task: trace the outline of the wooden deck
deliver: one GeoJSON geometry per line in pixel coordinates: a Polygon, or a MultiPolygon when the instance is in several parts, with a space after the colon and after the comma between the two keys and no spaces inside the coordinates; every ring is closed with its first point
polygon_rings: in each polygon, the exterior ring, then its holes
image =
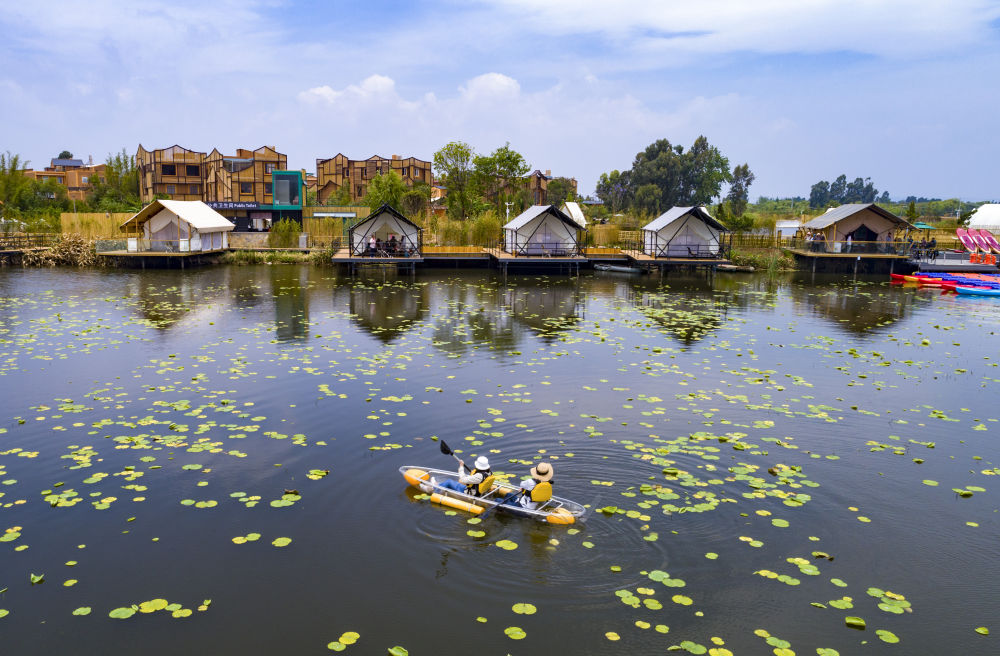
{"type": "Polygon", "coordinates": [[[784,251],[794,256],[810,258],[831,259],[884,259],[905,260],[909,259],[907,255],[884,253],[834,253],[822,251],[810,251],[802,249],[792,248],[783,248],[784,251]]]}
{"type": "Polygon", "coordinates": [[[219,254],[227,252],[230,249],[217,249],[206,251],[171,252],[153,251],[133,251],[121,250],[97,252],[97,256],[116,257],[138,257],[161,258],[187,258],[197,256],[213,254],[219,254]]]}
{"type": "Polygon", "coordinates": [[[344,248],[337,250],[332,257],[332,263],[385,265],[392,264],[409,264],[420,263],[424,261],[423,256],[401,257],[391,257],[365,256],[352,254],[350,249],[344,248]]]}
{"type": "Polygon", "coordinates": [[[502,263],[527,263],[543,265],[547,263],[555,265],[578,264],[589,262],[588,258],[582,255],[552,256],[542,256],[514,254],[497,248],[487,248],[483,250],[492,258],[502,263]]]}
{"type": "Polygon", "coordinates": [[[475,246],[423,246],[422,253],[424,259],[429,262],[444,260],[489,260],[489,255],[483,247],[475,246]]]}
{"type": "Polygon", "coordinates": [[[625,251],[625,254],[629,260],[639,266],[650,268],[659,267],[682,266],[715,268],[723,264],[732,264],[728,259],[716,257],[706,257],[702,258],[692,257],[663,257],[653,256],[640,251],[625,251]]]}

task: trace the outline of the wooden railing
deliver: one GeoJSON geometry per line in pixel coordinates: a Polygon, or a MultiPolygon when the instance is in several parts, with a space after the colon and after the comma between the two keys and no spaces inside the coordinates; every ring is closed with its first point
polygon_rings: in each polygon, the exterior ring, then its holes
{"type": "Polygon", "coordinates": [[[0,234],[0,250],[20,250],[30,248],[46,247],[53,245],[60,241],[61,236],[57,234],[37,233],[33,234],[0,234]]]}

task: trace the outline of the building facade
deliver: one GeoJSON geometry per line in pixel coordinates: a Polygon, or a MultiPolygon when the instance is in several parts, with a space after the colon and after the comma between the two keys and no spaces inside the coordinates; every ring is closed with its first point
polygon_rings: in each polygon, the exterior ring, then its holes
{"type": "Polygon", "coordinates": [[[104,181],[105,164],[91,165],[85,165],[81,159],[63,159],[53,158],[44,170],[25,170],[24,174],[42,182],[50,179],[67,188],[68,197],[72,200],[83,201],[92,188],[92,180],[97,179],[104,181]]]}
{"type": "Polygon", "coordinates": [[[239,148],[233,156],[224,155],[216,148],[207,154],[178,146],[150,151],[140,145],[136,155],[136,164],[140,173],[140,194],[143,203],[149,203],[155,198],[165,196],[173,200],[201,200],[236,224],[238,230],[266,230],[274,222],[282,218],[301,220],[303,174],[299,171],[287,171],[287,155],[280,153],[273,146],[263,146],[254,150],[239,148]]]}
{"type": "Polygon", "coordinates": [[[384,175],[394,170],[401,177],[406,185],[411,188],[418,183],[432,184],[432,167],[431,162],[412,157],[404,158],[397,155],[386,158],[376,155],[364,160],[351,160],[341,153],[332,158],[317,160],[317,202],[324,205],[330,197],[347,187],[351,201],[360,201],[367,195],[368,183],[378,175],[384,175]]]}

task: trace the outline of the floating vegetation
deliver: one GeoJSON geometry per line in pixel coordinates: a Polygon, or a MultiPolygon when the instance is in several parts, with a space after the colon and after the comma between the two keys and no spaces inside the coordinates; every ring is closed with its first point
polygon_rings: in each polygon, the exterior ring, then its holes
{"type": "MultiPolygon", "coordinates": [[[[257,599],[278,599],[269,616],[300,616],[314,644],[345,652],[360,640],[357,632],[330,633],[339,623],[406,643],[394,626],[420,627],[421,649],[441,651],[445,639],[486,645],[503,633],[530,649],[569,627],[566,651],[593,651],[596,645],[725,656],[758,651],[836,656],[849,626],[874,629],[867,642],[918,644],[937,652],[985,636],[998,607],[977,585],[994,572],[988,546],[999,473],[994,402],[1000,378],[992,335],[1000,326],[996,309],[866,282],[817,286],[780,278],[695,280],[679,276],[610,283],[603,278],[520,277],[507,282],[489,275],[343,276],[277,265],[94,278],[88,272],[32,271],[47,282],[28,291],[16,276],[0,301],[0,362],[9,416],[0,426],[0,552],[11,581],[0,581],[0,616],[16,642],[32,639],[29,628],[45,622],[54,635],[78,635],[81,621],[112,645],[111,617],[134,624],[198,617],[201,631],[221,635],[238,628],[252,641],[267,630],[253,609],[257,599]],[[523,522],[499,512],[480,517],[411,501],[429,498],[389,473],[404,464],[454,467],[436,448],[443,438],[467,464],[488,455],[498,478],[516,486],[542,459],[555,466],[555,493],[590,505],[588,521],[569,527],[523,522]],[[728,617],[738,605],[746,625],[770,628],[714,636],[698,618],[728,617]],[[960,585],[974,591],[960,613],[944,608],[928,590],[960,585]],[[229,612],[197,614],[211,605],[167,601],[193,590],[225,600],[229,612]],[[967,540],[960,568],[935,556],[967,540]],[[399,587],[426,574],[418,605],[399,587]],[[799,638],[801,613],[810,613],[812,645],[799,638]],[[76,569],[41,585],[59,562],[76,569]],[[455,599],[468,608],[455,623],[455,599]],[[901,558],[915,575],[899,574],[901,558]]],[[[174,623],[178,645],[191,629],[174,623]]]]}

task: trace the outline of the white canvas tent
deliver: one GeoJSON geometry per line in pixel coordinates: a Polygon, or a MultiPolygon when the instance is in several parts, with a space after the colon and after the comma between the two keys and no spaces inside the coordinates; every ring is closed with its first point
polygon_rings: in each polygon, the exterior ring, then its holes
{"type": "Polygon", "coordinates": [[[582,228],[587,228],[587,220],[580,206],[577,202],[569,201],[564,203],[560,209],[569,216],[582,228]]]}
{"type": "Polygon", "coordinates": [[[352,256],[367,256],[389,255],[413,257],[420,257],[422,245],[421,235],[422,229],[389,205],[384,204],[374,212],[350,228],[349,235],[352,256]],[[381,252],[371,252],[369,246],[372,235],[377,241],[382,247],[381,252]],[[396,240],[396,250],[393,254],[388,251],[387,245],[394,235],[396,240]]]}
{"type": "Polygon", "coordinates": [[[504,241],[503,248],[506,252],[516,255],[539,256],[564,256],[577,255],[579,251],[579,243],[578,232],[582,229],[571,217],[553,205],[536,205],[527,209],[504,226],[504,241]]]}
{"type": "Polygon", "coordinates": [[[797,232],[802,228],[802,222],[796,219],[789,219],[787,220],[777,220],[775,223],[775,230],[779,238],[783,238],[794,237],[797,232]]]}
{"type": "Polygon", "coordinates": [[[991,204],[983,204],[974,211],[970,219],[968,228],[981,229],[1000,230],[1000,204],[991,204]]]}
{"type": "Polygon", "coordinates": [[[228,249],[228,233],[234,229],[234,224],[201,201],[155,200],[120,226],[120,231],[128,233],[128,252],[201,252],[228,249]]]}
{"type": "Polygon", "coordinates": [[[726,227],[711,216],[704,207],[674,207],[642,228],[643,241],[642,248],[643,252],[654,257],[711,257],[719,254],[721,245],[721,234],[729,231],[726,227]]]}

